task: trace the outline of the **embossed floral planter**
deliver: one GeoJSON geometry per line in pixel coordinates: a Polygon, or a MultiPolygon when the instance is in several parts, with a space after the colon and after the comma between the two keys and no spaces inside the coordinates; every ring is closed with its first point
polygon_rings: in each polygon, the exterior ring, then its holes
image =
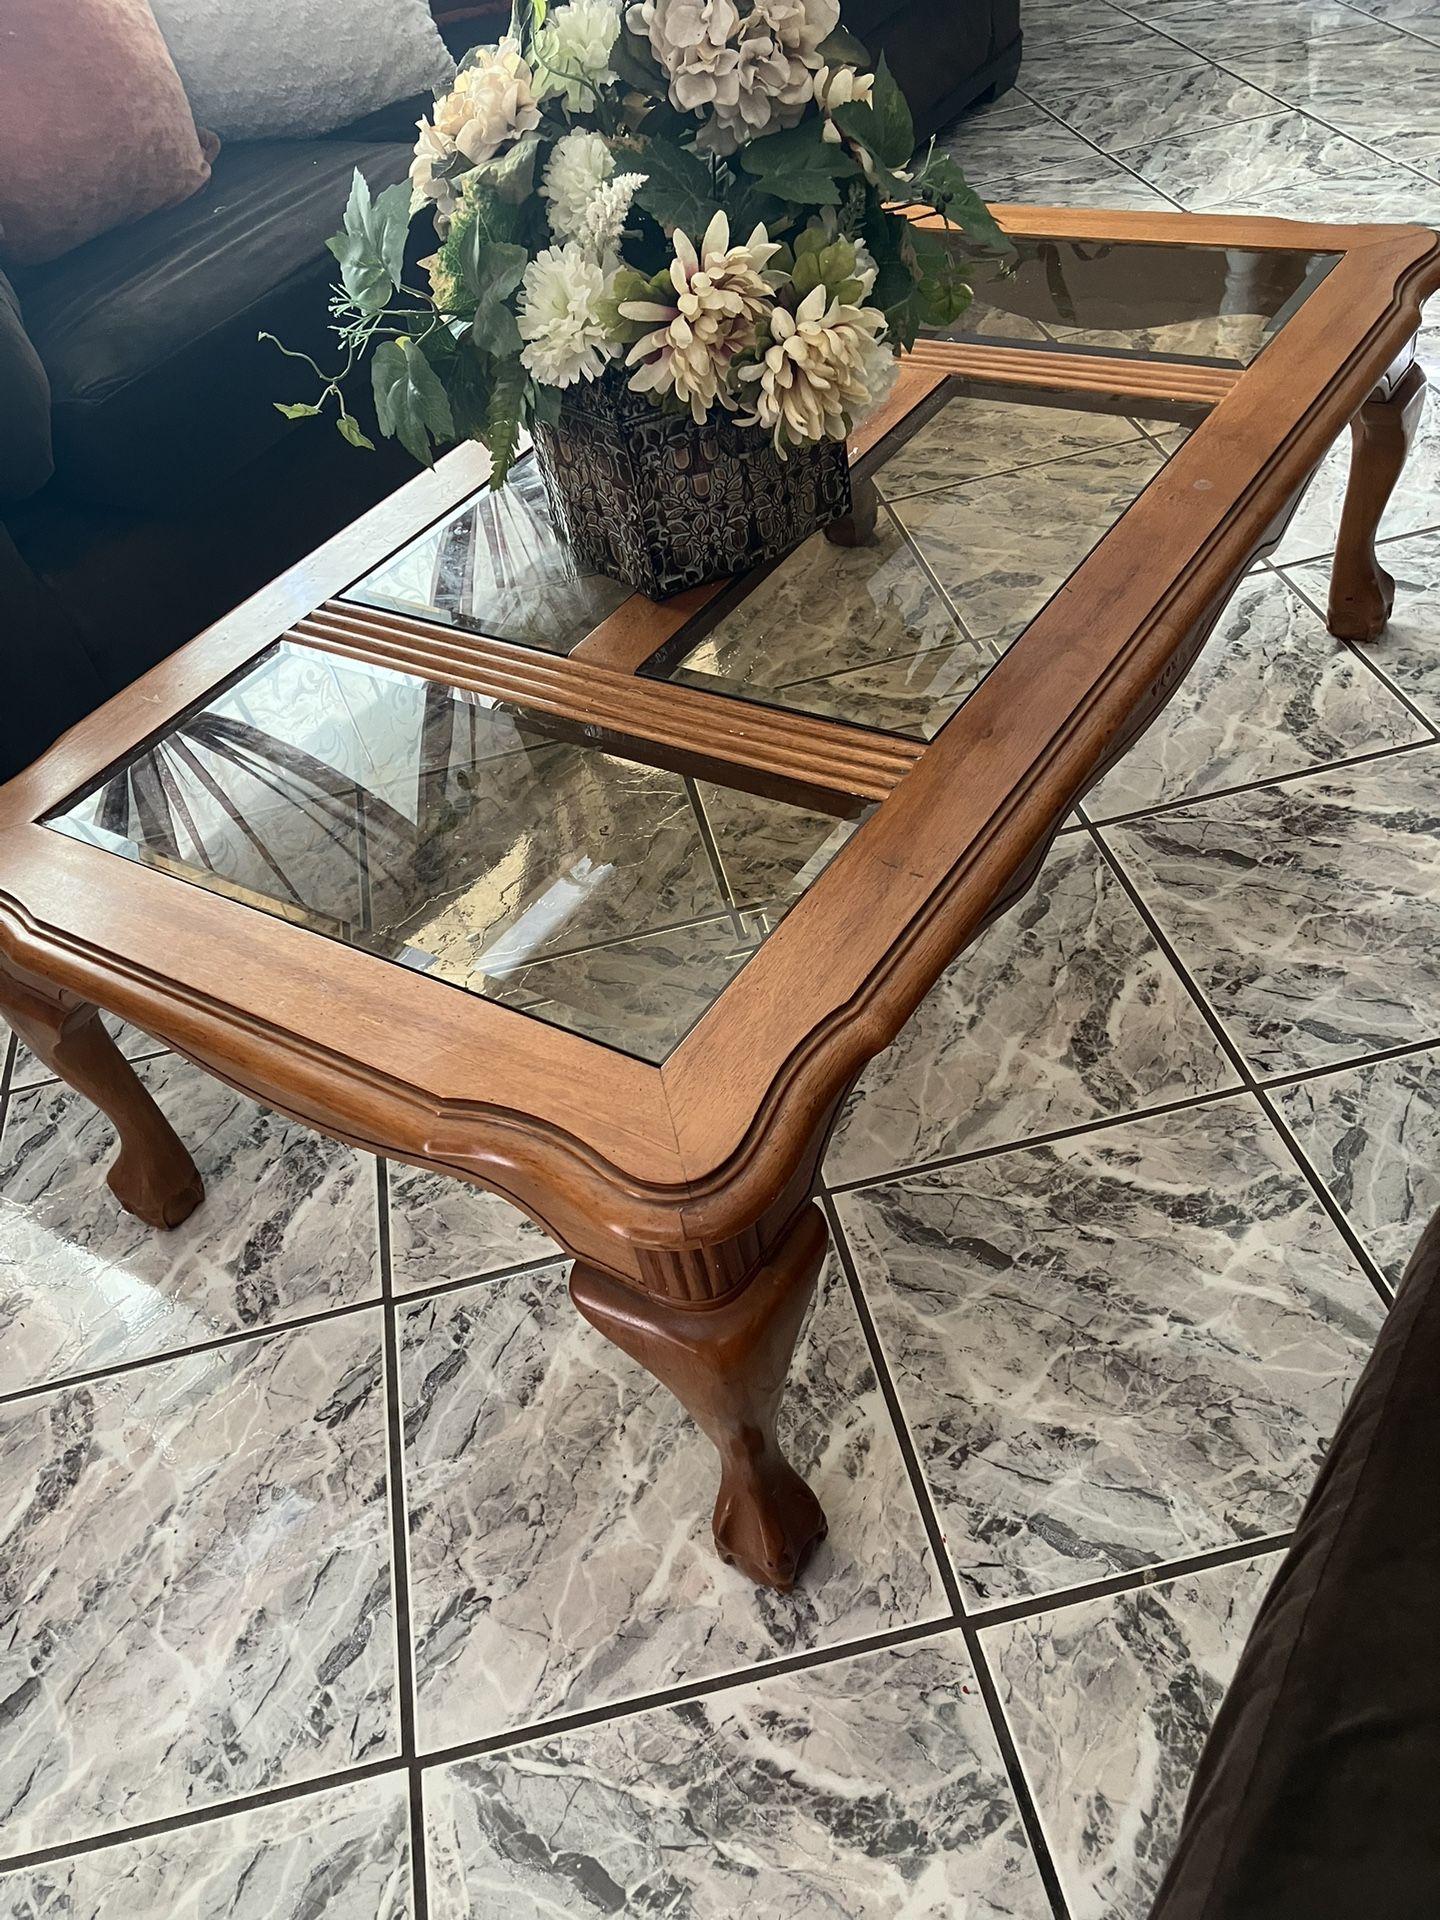
{"type": "Polygon", "coordinates": [[[833,440],[790,450],[782,460],[763,429],[742,427],[718,408],[700,427],[688,415],[663,411],[612,375],[566,394],[557,424],[534,426],[536,453],[558,528],[585,563],[658,601],[691,587],[738,574],[781,555],[807,536],[851,512],[851,490],[846,446],[833,440]]]}

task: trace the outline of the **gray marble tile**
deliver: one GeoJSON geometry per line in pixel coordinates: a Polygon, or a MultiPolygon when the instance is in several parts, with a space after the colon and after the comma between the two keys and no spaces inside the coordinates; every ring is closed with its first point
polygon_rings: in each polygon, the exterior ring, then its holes
{"type": "Polygon", "coordinates": [[[1320,617],[1274,573],[1259,571],[1244,580],[1197,664],[1153,726],[1086,799],[1085,811],[1096,820],[1428,738],[1423,727],[1351,651],[1330,637],[1320,617]]]}
{"type": "Polygon", "coordinates": [[[206,1920],[360,1920],[411,1920],[407,1776],[400,1771],[362,1783],[330,1789],[256,1810],[0,1876],[0,1910],[8,1920],[206,1920]]]}
{"type": "Polygon", "coordinates": [[[1386,759],[1209,801],[1102,830],[1131,873],[1159,923],[1259,1076],[1278,1076],[1361,1056],[1440,1033],[1440,873],[1434,854],[1440,823],[1440,748],[1418,747],[1386,759]]]}
{"type": "MultiPolygon", "coordinates": [[[[132,1060],[142,1059],[166,1050],[162,1042],[110,1014],[103,1014],[101,1018],[125,1057],[132,1060]]],[[[34,1055],[17,1036],[9,1084],[12,1091],[36,1085],[55,1077],[47,1066],[34,1055]]],[[[0,1058],[11,1030],[0,1019],[0,1058]]]]}
{"type": "Polygon", "coordinates": [[[1199,1754],[1280,1556],[1267,1555],[990,1629],[982,1639],[1074,1920],[1144,1920],[1177,1838],[1183,1805],[1199,1754]]]}
{"type": "Polygon", "coordinates": [[[955,396],[887,461],[875,476],[886,499],[893,502],[1017,468],[1036,466],[1071,454],[1142,438],[1143,429],[1134,419],[1078,405],[1068,406],[986,398],[984,390],[955,396]]]}
{"type": "Polygon", "coordinates": [[[1433,174],[1440,163],[1440,136],[1433,105],[1440,82],[1440,49],[1405,34],[1367,31],[1363,37],[1351,37],[1341,47],[1286,45],[1239,57],[1237,70],[1272,95],[1398,161],[1433,174]]]}
{"type": "Polygon", "coordinates": [[[387,1164],[392,1282],[396,1293],[413,1292],[468,1278],[479,1278],[548,1256],[558,1257],[559,1249],[533,1222],[500,1197],[443,1175],[393,1162],[387,1164]]]}
{"type": "Polygon", "coordinates": [[[1294,1521],[1383,1314],[1379,1299],[1282,1143],[1249,1095],[841,1195],[838,1208],[967,1601],[979,1605],[1028,1598],[1284,1530],[1294,1521]]]}
{"type": "Polygon", "coordinates": [[[1425,1225],[1440,1206],[1440,1054],[1429,1051],[1354,1067],[1276,1089],[1274,1101],[1306,1155],[1391,1283],[1397,1285],[1425,1225]]]}
{"type": "Polygon", "coordinates": [[[1015,115],[1010,125],[993,125],[983,113],[946,132],[940,144],[958,160],[972,184],[990,201],[1049,205],[1081,205],[1173,211],[1173,203],[1138,179],[1134,173],[1028,102],[1029,114],[1019,113],[1023,96],[1007,95],[1005,101],[989,112],[1015,115]]]}
{"type": "Polygon", "coordinates": [[[1049,77],[1058,71],[1090,72],[1106,63],[1160,71],[1169,66],[1184,66],[1194,55],[1164,34],[1138,22],[1126,11],[1097,3],[1071,8],[1050,7],[1028,14],[1024,22],[1025,40],[1021,82],[1027,95],[1034,91],[1033,83],[1039,76],[1049,77]]]}
{"type": "Polygon", "coordinates": [[[1022,631],[1111,528],[1164,464],[1162,455],[1148,440],[1098,448],[902,501],[894,510],[975,637],[1008,640],[1022,631]]]}
{"type": "Polygon", "coordinates": [[[1440,36],[1440,0],[1354,0],[1354,4],[1368,15],[1411,32],[1432,37],[1440,36]]]}
{"type": "Polygon", "coordinates": [[[6,1574],[0,1684],[9,1722],[0,1767],[7,1850],[33,1851],[389,1756],[398,1750],[380,1309],[152,1365],[0,1408],[0,1455],[8,1498],[0,1555],[6,1574]]]}
{"type": "Polygon", "coordinates": [[[116,1143],[110,1123],[81,1096],[56,1081],[13,1095],[0,1139],[0,1392],[9,1392],[378,1296],[379,1285],[374,1162],[368,1157],[279,1118],[174,1055],[143,1062],[139,1074],[192,1152],[207,1187],[206,1200],[181,1227],[161,1233],[123,1212],[104,1180],[116,1143]]]}
{"type": "Polygon", "coordinates": [[[1190,211],[1272,214],[1315,220],[1425,220],[1440,199],[1433,184],[1377,159],[1366,146],[1294,110],[1127,148],[1125,159],[1148,183],[1190,211]]]}
{"type": "MultiPolygon", "coordinates": [[[[1440,726],[1440,528],[1430,532],[1388,541],[1379,549],[1382,563],[1397,581],[1395,608],[1388,628],[1378,641],[1364,646],[1363,655],[1434,723],[1440,726]]],[[[1329,562],[1292,567],[1293,580],[1319,608],[1326,606],[1330,579],[1329,562]]]]}
{"type": "Polygon", "coordinates": [[[1342,0],[1250,0],[1241,8],[1226,0],[1168,0],[1149,15],[1155,27],[1209,59],[1225,62],[1247,78],[1254,79],[1245,62],[1275,50],[1294,58],[1308,51],[1317,63],[1343,65],[1350,49],[1400,37],[1383,25],[1364,16],[1342,0]]]}
{"type": "Polygon", "coordinates": [[[1066,57],[1035,65],[1026,51],[1025,82],[1029,93],[1062,122],[1112,155],[1124,156],[1130,148],[1275,113],[1274,98],[1158,35],[1137,49],[1088,42],[1072,51],[1088,56],[1082,61],[1066,57]]]}
{"type": "Polygon", "coordinates": [[[887,1052],[870,1064],[837,1130],[825,1168],[831,1181],[865,1178],[952,1153],[976,1150],[1236,1084],[1224,1055],[1180,981],[1154,947],[1139,916],[1086,834],[1057,840],[1034,890],[944,975],[887,1052]]]}
{"type": "Polygon", "coordinates": [[[936,647],[855,670],[799,683],[786,690],[787,704],[801,705],[808,713],[832,717],[918,739],[930,740],[976,689],[996,663],[996,653],[988,642],[963,640],[953,645],[936,647]]]}
{"type": "Polygon", "coordinates": [[[717,1920],[742,1912],[772,1920],[889,1920],[943,1914],[962,1920],[1047,1920],[1050,1913],[961,1638],[953,1633],[795,1674],[767,1678],[678,1707],[656,1710],[427,1773],[425,1783],[434,1920],[503,1913],[510,1920],[603,1913],[662,1913],[717,1920]]]}
{"type": "Polygon", "coordinates": [[[716,1482],[713,1451],[668,1394],[573,1312],[559,1268],[414,1304],[401,1317],[418,1725],[422,1748],[432,1749],[805,1651],[945,1614],[947,1607],[851,1301],[832,1259],[792,1370],[781,1423],[788,1454],[825,1504],[831,1530],[792,1596],[764,1592],[716,1559],[708,1532],[716,1482]]]}

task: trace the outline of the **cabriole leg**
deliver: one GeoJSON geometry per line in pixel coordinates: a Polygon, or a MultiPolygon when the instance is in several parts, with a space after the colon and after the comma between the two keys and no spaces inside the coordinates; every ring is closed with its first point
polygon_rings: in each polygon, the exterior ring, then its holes
{"type": "Polygon", "coordinates": [[[1422,366],[1413,360],[1401,375],[1387,377],[1364,404],[1352,424],[1352,463],[1332,575],[1327,624],[1336,637],[1356,641],[1373,641],[1383,633],[1393,607],[1395,582],[1377,558],[1375,542],[1380,520],[1398,482],[1423,411],[1426,383],[1422,366]]]}
{"type": "Polygon", "coordinates": [[[827,1247],[827,1228],[818,1207],[807,1203],[778,1245],[737,1289],[715,1304],[684,1304],[643,1291],[580,1261],[574,1266],[569,1288],[576,1307],[592,1325],[661,1381],[687,1409],[714,1444],[720,1456],[721,1480],[712,1523],[717,1550],[758,1584],[788,1592],[811,1549],[826,1535],[826,1520],[817,1498],[780,1452],[776,1437],[776,1418],[796,1341],[827,1247]]]}
{"type": "Polygon", "coordinates": [[[66,1083],[87,1098],[111,1120],[119,1138],[119,1151],[106,1179],[123,1208],[153,1227],[171,1228],[184,1221],[204,1197],[203,1183],[191,1157],[102,1024],[97,1008],[65,990],[39,985],[0,968],[0,1011],[31,1050],[66,1083]]]}

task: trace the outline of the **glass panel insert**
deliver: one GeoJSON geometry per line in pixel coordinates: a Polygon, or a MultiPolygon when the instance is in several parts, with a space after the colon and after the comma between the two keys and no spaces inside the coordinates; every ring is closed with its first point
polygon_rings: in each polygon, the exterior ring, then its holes
{"type": "Polygon", "coordinates": [[[349,589],[343,597],[377,609],[401,612],[564,655],[627,598],[627,588],[582,566],[551,525],[545,492],[533,456],[526,456],[514,468],[499,493],[486,490],[426,532],[349,589]]]}
{"type": "Polygon", "coordinates": [[[928,740],[981,683],[1003,651],[1099,542],[1203,416],[1203,410],[1077,394],[1055,395],[954,380],[936,410],[918,409],[909,436],[893,435],[872,474],[883,502],[874,535],[866,545],[845,549],[817,534],[761,578],[733,589],[701,637],[695,622],[644,670],[694,686],[928,740]]]}
{"type": "Polygon", "coordinates": [[[284,642],[47,823],[57,830],[651,1061],[663,1060],[842,845],[856,823],[648,764],[641,742],[603,750],[509,704],[284,642]]]}
{"type": "MultiPolygon", "coordinates": [[[[1138,243],[1025,239],[1016,241],[1016,258],[1007,271],[988,260],[975,261],[975,303],[942,337],[1073,351],[1089,350],[1235,366],[1248,365],[1342,257],[1338,254],[1138,243]]],[[[967,252],[961,236],[950,239],[956,251],[967,252]]]]}

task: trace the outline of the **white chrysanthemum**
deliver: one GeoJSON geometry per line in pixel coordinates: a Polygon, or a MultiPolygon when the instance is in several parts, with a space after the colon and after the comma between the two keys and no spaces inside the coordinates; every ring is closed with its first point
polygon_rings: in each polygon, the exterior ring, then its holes
{"type": "Polygon", "coordinates": [[[597,193],[615,174],[615,160],[607,141],[598,133],[579,128],[565,135],[556,145],[541,182],[540,193],[547,203],[549,222],[553,236],[562,242],[576,237],[587,208],[597,193]]]}
{"type": "Polygon", "coordinates": [[[854,103],[873,107],[874,74],[862,74],[852,67],[822,67],[814,74],[813,85],[814,98],[825,116],[822,134],[827,143],[838,144],[843,140],[841,132],[831,116],[837,106],[854,103]]]}
{"type": "Polygon", "coordinates": [[[620,29],[620,0],[572,0],[549,14],[536,42],[536,66],[542,97],[560,96],[570,113],[582,112],[593,103],[595,91],[618,78],[608,62],[620,29]]]}
{"type": "Polygon", "coordinates": [[[741,368],[740,378],[755,383],[755,412],[743,423],[764,426],[783,454],[785,444],[845,438],[856,415],[871,402],[871,382],[878,372],[868,352],[886,326],[879,309],[858,308],[831,301],[823,284],[806,296],[794,315],[778,307],[771,317],[771,343],[759,362],[741,368]]]}
{"type": "Polygon", "coordinates": [[[739,35],[740,16],[734,0],[638,0],[628,8],[627,21],[633,32],[647,36],[653,55],[668,79],[670,103],[683,111],[699,112],[720,105],[734,108],[739,98],[739,51],[733,43],[739,35]]]}
{"type": "Polygon", "coordinates": [[[779,246],[769,241],[764,225],[757,225],[745,245],[731,247],[728,218],[723,212],[715,214],[698,249],[678,228],[673,237],[675,257],[669,273],[676,293],[675,301],[641,300],[622,303],[618,311],[626,318],[652,324],[654,329],[632,346],[626,364],[636,369],[628,385],[636,392],[674,392],[700,424],[714,404],[734,405],[728,385],[736,358],[753,347],[759,322],[773,304],[773,290],[764,271],[779,246]]]}
{"type": "Polygon", "coordinates": [[[634,197],[647,175],[627,173],[616,176],[598,188],[582,213],[572,237],[590,257],[602,260],[617,252],[634,197]]]}
{"type": "Polygon", "coordinates": [[[737,46],[738,59],[732,75],[734,99],[729,85],[717,93],[710,115],[697,137],[697,145],[721,154],[733,153],[748,140],[797,125],[813,97],[813,76],[802,58],[787,51],[759,22],[758,13],[747,21],[737,46]]]}
{"type": "Polygon", "coordinates": [[[607,275],[573,243],[544,250],[531,262],[523,277],[518,314],[518,329],[526,343],[521,356],[523,365],[540,383],[561,388],[598,378],[615,352],[601,317],[601,306],[607,295],[607,275]]]}

